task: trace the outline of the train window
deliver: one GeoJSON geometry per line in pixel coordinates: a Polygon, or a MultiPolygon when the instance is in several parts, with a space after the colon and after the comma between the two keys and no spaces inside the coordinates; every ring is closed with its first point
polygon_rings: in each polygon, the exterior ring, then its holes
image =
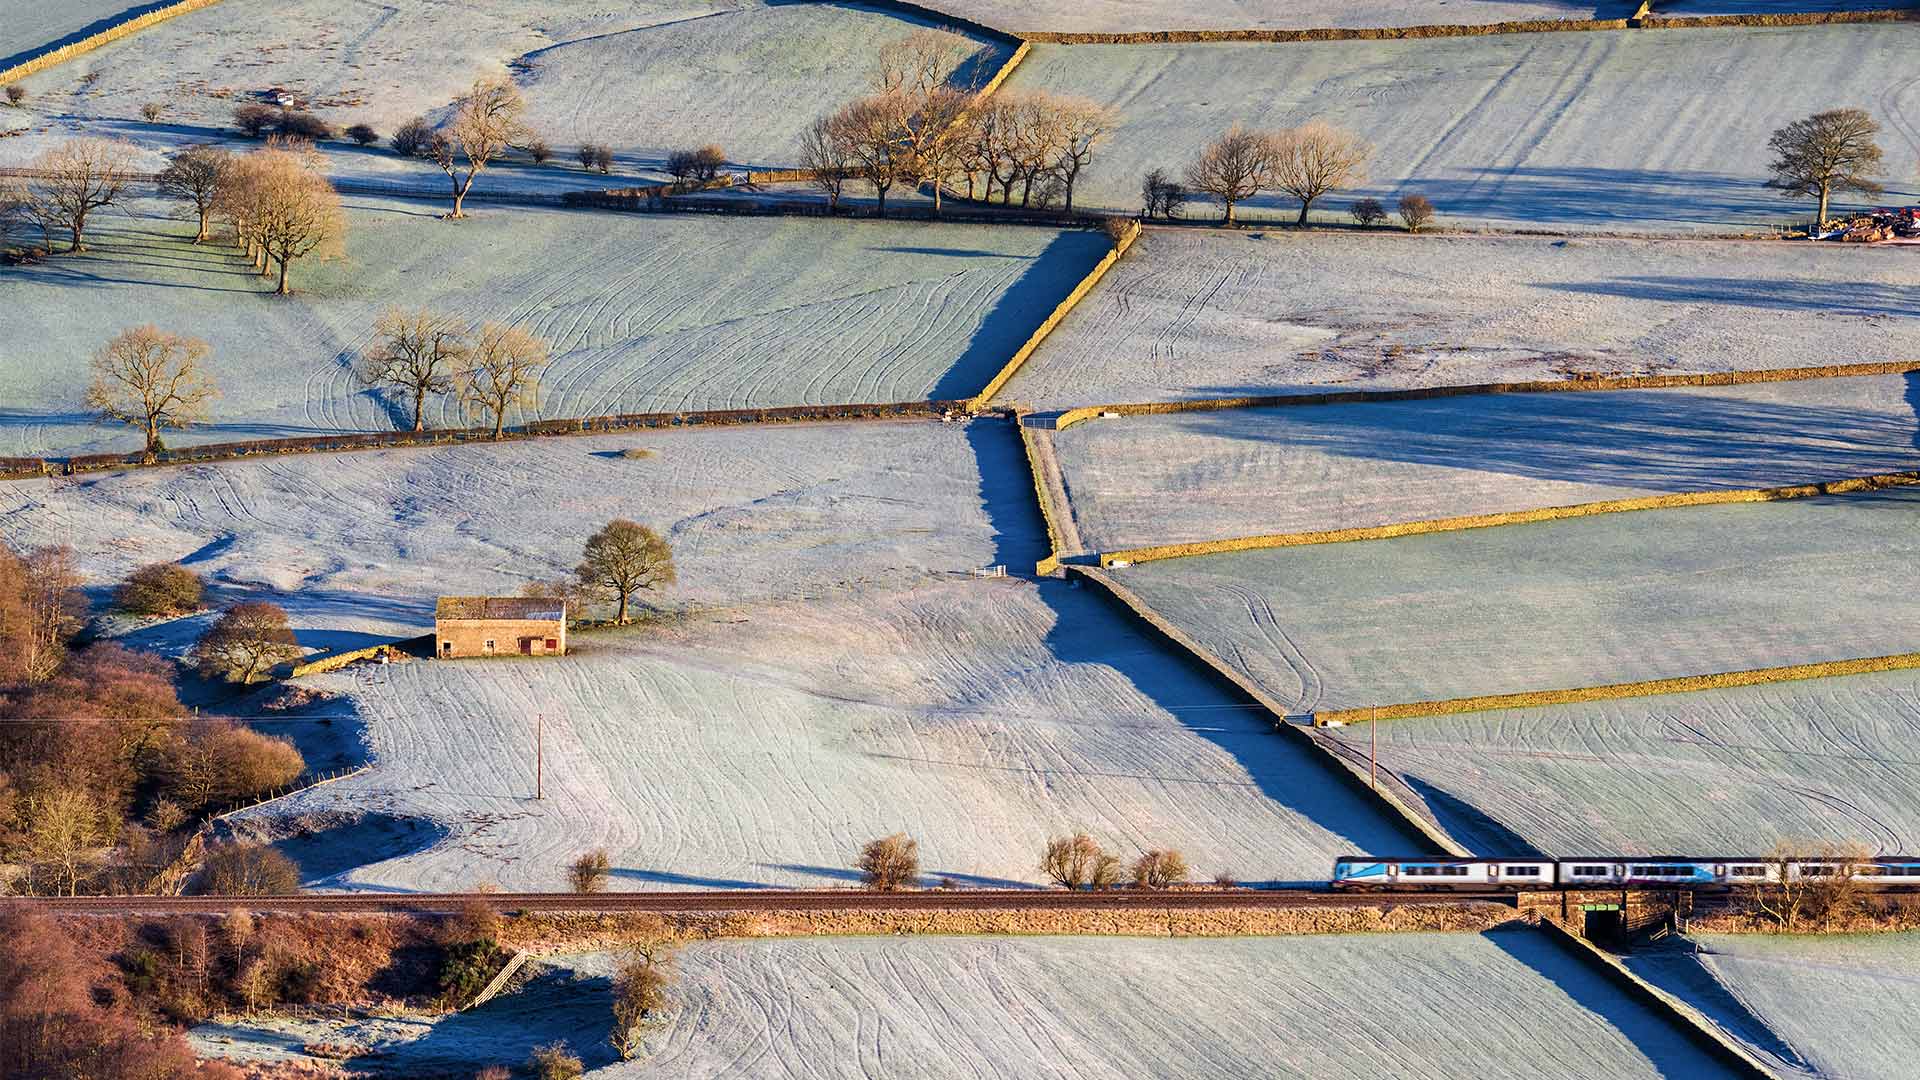
{"type": "Polygon", "coordinates": [[[1759,865],[1734,865],[1730,871],[1731,876],[1738,877],[1764,877],[1766,873],[1766,867],[1759,865]]]}
{"type": "Polygon", "coordinates": [[[1837,871],[1835,867],[1824,865],[1807,865],[1803,864],[1800,868],[1800,874],[1805,877],[1824,876],[1832,876],[1837,871]]]}
{"type": "Polygon", "coordinates": [[[1611,872],[1609,867],[1602,865],[1577,865],[1571,868],[1571,874],[1578,876],[1608,876],[1611,872]]]}
{"type": "Polygon", "coordinates": [[[1466,876],[1469,872],[1468,868],[1464,866],[1448,866],[1441,869],[1442,874],[1449,876],[1466,876]]]}
{"type": "Polygon", "coordinates": [[[1542,869],[1537,866],[1509,866],[1502,867],[1502,873],[1507,876],[1524,877],[1539,877],[1542,869]]]}
{"type": "Polygon", "coordinates": [[[1654,864],[1645,864],[1630,866],[1630,875],[1641,877],[1679,877],[1692,876],[1695,872],[1695,867],[1688,865],[1671,866],[1654,864]]]}

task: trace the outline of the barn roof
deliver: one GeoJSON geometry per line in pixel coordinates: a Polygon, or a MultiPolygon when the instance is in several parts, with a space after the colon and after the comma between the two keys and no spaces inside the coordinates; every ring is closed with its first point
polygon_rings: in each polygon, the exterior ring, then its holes
{"type": "Polygon", "coordinates": [[[439,597],[436,606],[436,620],[502,620],[557,621],[565,618],[565,601],[552,598],[505,597],[439,597]]]}

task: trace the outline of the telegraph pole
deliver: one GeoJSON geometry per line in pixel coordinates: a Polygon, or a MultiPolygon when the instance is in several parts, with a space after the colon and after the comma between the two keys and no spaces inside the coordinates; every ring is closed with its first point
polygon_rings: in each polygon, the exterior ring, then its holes
{"type": "Polygon", "coordinates": [[[536,714],[536,800],[544,800],[543,771],[544,743],[544,721],[543,714],[536,714]]]}

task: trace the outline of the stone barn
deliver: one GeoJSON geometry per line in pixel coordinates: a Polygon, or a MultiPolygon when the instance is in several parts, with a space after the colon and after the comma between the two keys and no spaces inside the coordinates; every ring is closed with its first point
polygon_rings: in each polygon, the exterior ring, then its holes
{"type": "Polygon", "coordinates": [[[558,599],[511,597],[441,597],[436,604],[435,655],[441,658],[478,657],[497,655],[543,656],[564,654],[567,650],[566,601],[558,599]]]}

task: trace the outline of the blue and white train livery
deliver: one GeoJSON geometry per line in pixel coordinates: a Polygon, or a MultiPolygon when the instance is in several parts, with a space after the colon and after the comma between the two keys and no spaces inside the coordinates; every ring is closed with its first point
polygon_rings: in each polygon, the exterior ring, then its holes
{"type": "Polygon", "coordinates": [[[1515,891],[1546,888],[1624,888],[1729,889],[1846,875],[1866,886],[1920,888],[1920,857],[1883,856],[1861,861],[1806,858],[1729,857],[1637,857],[1610,855],[1551,859],[1536,857],[1460,859],[1442,856],[1347,856],[1335,860],[1331,887],[1361,891],[1515,891]]]}

